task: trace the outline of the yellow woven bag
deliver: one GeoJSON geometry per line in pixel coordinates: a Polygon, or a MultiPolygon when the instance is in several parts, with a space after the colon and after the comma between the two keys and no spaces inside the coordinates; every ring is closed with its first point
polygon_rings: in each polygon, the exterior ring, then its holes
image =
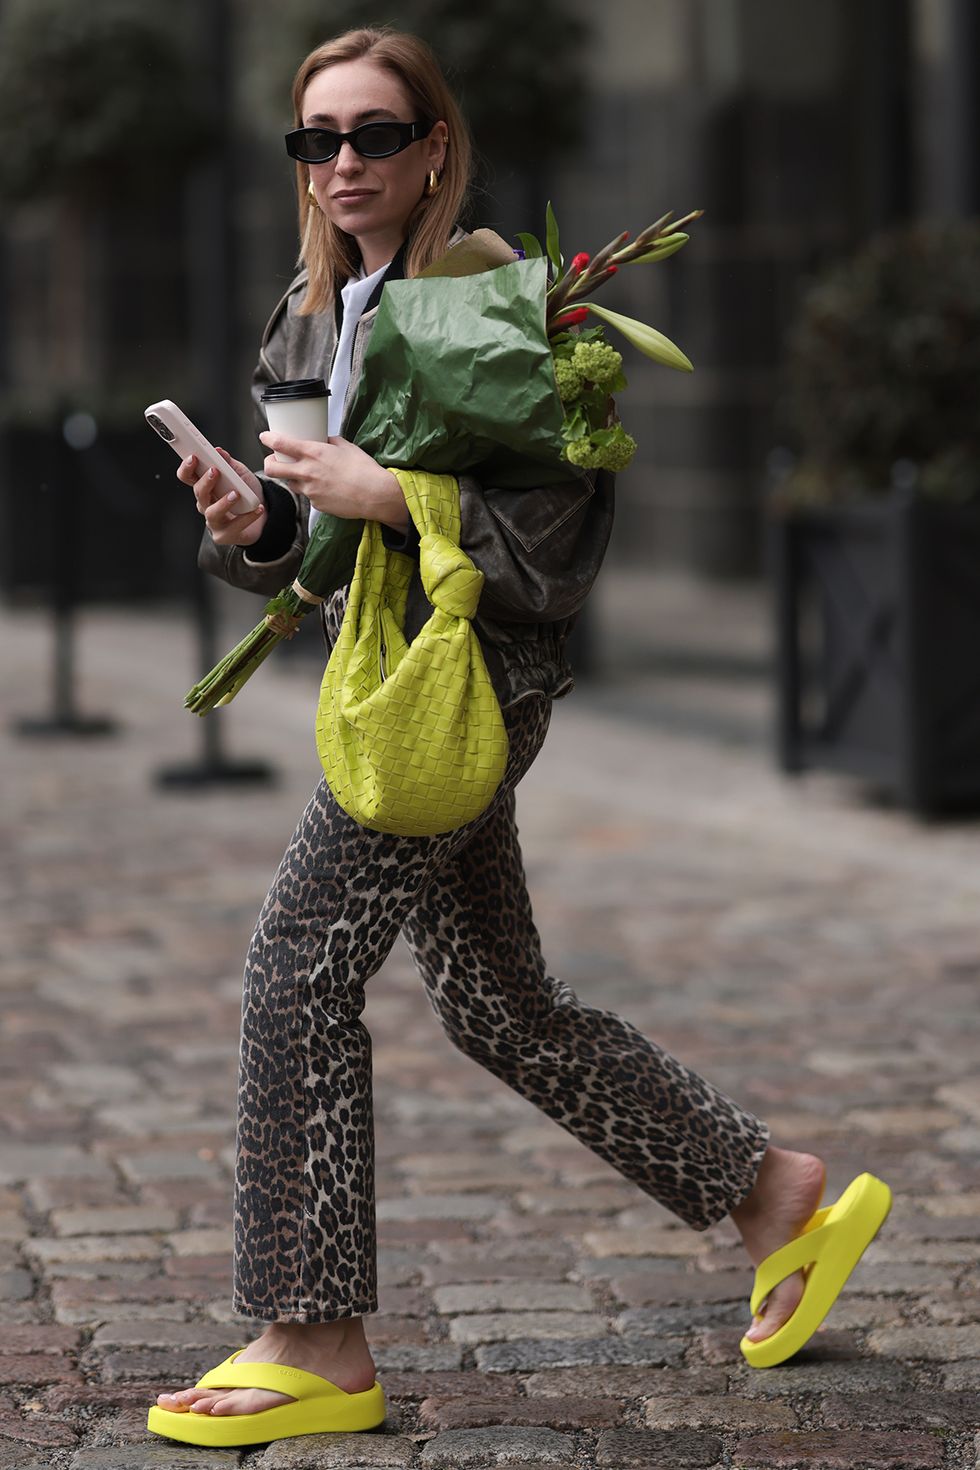
{"type": "Polygon", "coordinates": [[[420,574],[433,613],[409,646],[404,635],[405,606],[414,559],[384,547],[379,522],[366,521],[342,626],[322,681],[317,720],[317,748],[328,784],[340,806],[366,828],[403,835],[432,835],[456,829],[485,811],[500,783],[507,763],[509,739],[472,622],[485,578],[459,546],[460,526],[459,488],[454,476],[394,469],[420,537],[420,574]]]}

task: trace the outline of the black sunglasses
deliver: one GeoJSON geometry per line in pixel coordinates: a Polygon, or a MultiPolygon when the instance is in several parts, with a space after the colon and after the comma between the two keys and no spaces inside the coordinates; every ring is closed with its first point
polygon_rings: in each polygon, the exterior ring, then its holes
{"type": "Polygon", "coordinates": [[[363,157],[375,159],[392,156],[405,149],[413,142],[427,137],[435,125],[435,120],[423,119],[417,122],[407,123],[392,121],[368,122],[345,134],[322,127],[308,127],[295,129],[285,134],[286,152],[296,160],[308,163],[321,163],[329,161],[337,156],[343,143],[348,141],[356,152],[363,157]]]}

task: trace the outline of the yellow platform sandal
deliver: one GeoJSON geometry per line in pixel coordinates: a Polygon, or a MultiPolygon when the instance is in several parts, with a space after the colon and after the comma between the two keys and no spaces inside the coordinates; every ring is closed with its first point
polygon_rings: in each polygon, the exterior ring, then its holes
{"type": "Polygon", "coordinates": [[[250,1414],[222,1415],[167,1410],[156,1404],[149,1408],[147,1430],[184,1442],[208,1447],[227,1447],[274,1441],[287,1437],[333,1431],[350,1432],[375,1428],[383,1422],[386,1412],[385,1396],[379,1381],[363,1392],[348,1393],[316,1373],[276,1364],[250,1361],[239,1365],[235,1361],[242,1349],[238,1349],[219,1365],[204,1373],[194,1387],[203,1388],[258,1388],[290,1395],[295,1401],[250,1414]]]}
{"type": "Polygon", "coordinates": [[[810,1339],[827,1315],[859,1259],[878,1232],[891,1208],[892,1192],[888,1185],[868,1172],[856,1177],[832,1206],[816,1210],[797,1237],[765,1258],[757,1268],[750,1304],[754,1316],[765,1299],[782,1280],[803,1268],[805,1283],[802,1299],[791,1317],[771,1335],[757,1342],[744,1335],[739,1346],[749,1365],[759,1368],[774,1366],[791,1357],[810,1339]]]}

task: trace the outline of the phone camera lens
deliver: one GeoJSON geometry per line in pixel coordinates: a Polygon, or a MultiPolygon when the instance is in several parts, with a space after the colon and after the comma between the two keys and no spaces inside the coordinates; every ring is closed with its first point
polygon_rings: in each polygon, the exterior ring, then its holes
{"type": "Polygon", "coordinates": [[[168,442],[171,442],[175,436],[163,422],[155,415],[149,415],[149,422],[156,432],[168,442]]]}

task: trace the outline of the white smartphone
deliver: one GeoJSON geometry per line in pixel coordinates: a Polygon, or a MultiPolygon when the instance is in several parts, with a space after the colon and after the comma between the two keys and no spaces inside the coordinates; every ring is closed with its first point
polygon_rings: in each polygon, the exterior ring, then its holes
{"type": "Polygon", "coordinates": [[[226,461],[172,400],[161,400],[144,409],[144,417],[152,429],[169,444],[182,460],[192,454],[197,456],[200,476],[212,466],[218,469],[220,476],[219,487],[224,495],[234,488],[239,494],[239,507],[233,513],[237,515],[258,509],[262,503],[243,479],[226,461]]]}

